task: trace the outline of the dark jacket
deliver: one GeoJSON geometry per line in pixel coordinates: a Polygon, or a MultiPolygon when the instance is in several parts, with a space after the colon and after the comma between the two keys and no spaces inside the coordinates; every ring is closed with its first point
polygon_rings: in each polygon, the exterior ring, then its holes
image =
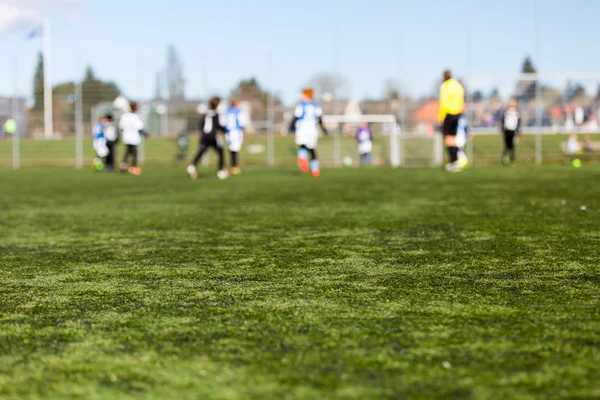
{"type": "Polygon", "coordinates": [[[199,128],[201,133],[201,138],[206,139],[216,139],[219,132],[226,133],[226,129],[221,123],[218,112],[215,110],[211,110],[202,117],[199,124],[199,128]]]}

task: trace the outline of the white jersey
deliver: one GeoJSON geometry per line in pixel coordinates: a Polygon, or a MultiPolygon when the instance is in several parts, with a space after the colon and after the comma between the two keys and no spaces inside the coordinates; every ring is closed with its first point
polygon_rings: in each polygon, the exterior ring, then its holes
{"type": "Polygon", "coordinates": [[[310,149],[315,149],[318,141],[318,121],[322,116],[323,113],[321,108],[315,103],[306,101],[301,103],[296,107],[294,115],[297,119],[296,126],[296,143],[299,145],[303,145],[310,149]]]}
{"type": "Polygon", "coordinates": [[[141,137],[140,130],[144,129],[144,125],[142,121],[138,115],[134,113],[126,113],[122,115],[120,120],[119,127],[123,132],[123,142],[127,145],[137,145],[141,144],[141,137]]]}
{"type": "Polygon", "coordinates": [[[104,135],[107,141],[116,141],[118,138],[117,128],[114,123],[110,123],[105,126],[104,131],[104,135]]]}
{"type": "Polygon", "coordinates": [[[520,126],[520,114],[518,110],[514,109],[509,109],[505,111],[502,122],[503,130],[508,131],[515,131],[519,130],[520,126]]]}

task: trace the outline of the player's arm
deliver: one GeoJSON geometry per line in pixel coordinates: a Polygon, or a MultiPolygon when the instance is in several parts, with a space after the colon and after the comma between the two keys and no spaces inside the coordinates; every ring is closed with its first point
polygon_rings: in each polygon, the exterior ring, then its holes
{"type": "Polygon", "coordinates": [[[518,116],[516,132],[519,137],[521,134],[521,118],[520,113],[518,116]]]}
{"type": "Polygon", "coordinates": [[[298,120],[303,116],[304,112],[302,105],[299,104],[296,108],[290,125],[289,128],[289,132],[291,133],[295,133],[298,120]]]}
{"type": "Polygon", "coordinates": [[[242,127],[242,133],[243,137],[246,137],[248,134],[247,128],[248,124],[248,119],[245,113],[243,112],[241,112],[238,117],[239,119],[240,126],[242,127]]]}
{"type": "Polygon", "coordinates": [[[199,133],[201,137],[203,135],[206,119],[206,115],[202,115],[200,118],[198,125],[199,133]]]}
{"type": "Polygon", "coordinates": [[[329,135],[329,133],[326,128],[324,124],[323,117],[323,112],[321,108],[317,106],[316,109],[316,114],[318,123],[324,135],[329,135]]]}
{"type": "Polygon", "coordinates": [[[499,133],[502,134],[504,133],[505,120],[505,116],[506,114],[504,111],[501,116],[501,120],[499,126],[499,133]]]}
{"type": "Polygon", "coordinates": [[[95,124],[92,132],[92,135],[94,139],[98,138],[101,135],[102,131],[102,130],[99,124],[95,124]]]}
{"type": "Polygon", "coordinates": [[[319,126],[320,126],[324,135],[329,135],[329,133],[326,128],[324,124],[322,116],[321,115],[318,119],[319,126]]]}
{"type": "Polygon", "coordinates": [[[447,115],[447,111],[446,106],[448,101],[447,97],[448,97],[446,88],[443,85],[440,90],[440,96],[439,100],[440,106],[438,116],[438,121],[441,125],[445,119],[447,115]]]}
{"type": "Polygon", "coordinates": [[[149,133],[145,130],[145,128],[144,124],[140,118],[138,116],[138,122],[137,120],[138,126],[138,131],[144,138],[148,138],[149,137],[149,133]]]}
{"type": "Polygon", "coordinates": [[[218,115],[216,116],[217,122],[217,133],[220,132],[223,134],[225,134],[229,132],[229,131],[226,126],[222,123],[220,115],[218,115]]]}

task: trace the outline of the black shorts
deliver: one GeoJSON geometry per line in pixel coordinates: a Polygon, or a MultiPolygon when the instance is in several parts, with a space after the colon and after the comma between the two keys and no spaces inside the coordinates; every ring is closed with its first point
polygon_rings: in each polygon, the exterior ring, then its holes
{"type": "Polygon", "coordinates": [[[446,136],[456,136],[458,130],[459,120],[461,116],[461,114],[452,115],[454,114],[448,114],[445,119],[443,123],[443,135],[446,136]]]}
{"type": "Polygon", "coordinates": [[[504,135],[505,147],[510,150],[514,149],[515,143],[516,131],[512,131],[506,130],[504,131],[504,135]]]}

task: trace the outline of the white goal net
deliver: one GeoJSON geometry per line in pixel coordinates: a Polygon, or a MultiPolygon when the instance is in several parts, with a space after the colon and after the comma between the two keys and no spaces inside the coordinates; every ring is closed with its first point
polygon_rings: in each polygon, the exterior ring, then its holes
{"type": "Polygon", "coordinates": [[[354,136],[361,123],[368,123],[373,133],[373,165],[386,165],[394,167],[409,166],[438,166],[442,164],[443,158],[442,136],[435,134],[405,132],[401,130],[396,117],[392,115],[359,115],[355,116],[341,115],[327,115],[323,117],[324,123],[333,136],[333,144],[331,153],[324,156],[331,156],[331,164],[338,166],[343,165],[346,157],[358,156],[359,149],[354,136]]]}

